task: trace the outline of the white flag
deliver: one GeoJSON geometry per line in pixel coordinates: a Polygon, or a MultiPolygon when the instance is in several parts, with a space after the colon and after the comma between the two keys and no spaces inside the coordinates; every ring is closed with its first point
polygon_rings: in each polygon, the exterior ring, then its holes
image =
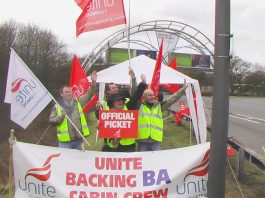
{"type": "Polygon", "coordinates": [[[27,66],[20,58],[12,48],[11,49],[9,65],[7,81],[5,98],[5,102],[11,104],[11,120],[12,120],[24,128],[26,128],[32,121],[47,105],[52,99],[52,97],[27,66]]]}

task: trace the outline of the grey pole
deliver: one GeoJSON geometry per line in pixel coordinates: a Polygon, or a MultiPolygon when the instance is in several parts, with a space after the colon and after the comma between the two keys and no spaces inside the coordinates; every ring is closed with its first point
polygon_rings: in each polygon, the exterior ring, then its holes
{"type": "Polygon", "coordinates": [[[225,172],[226,168],[226,160],[227,158],[226,153],[228,137],[228,127],[229,105],[229,73],[230,55],[229,57],[230,45],[230,0],[216,0],[215,11],[215,41],[214,64],[214,83],[213,81],[214,89],[213,93],[212,116],[212,128],[210,152],[209,179],[208,177],[208,197],[213,198],[225,198],[225,182],[226,176],[225,172]]]}

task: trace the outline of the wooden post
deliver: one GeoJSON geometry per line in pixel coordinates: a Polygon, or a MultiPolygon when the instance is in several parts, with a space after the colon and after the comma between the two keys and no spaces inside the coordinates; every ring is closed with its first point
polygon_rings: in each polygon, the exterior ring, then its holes
{"type": "Polygon", "coordinates": [[[238,180],[242,180],[244,177],[244,160],[245,152],[243,148],[239,148],[239,154],[238,165],[238,169],[237,176],[238,180]]]}
{"type": "Polygon", "coordinates": [[[13,196],[13,162],[12,155],[13,157],[12,153],[13,141],[15,140],[14,133],[14,129],[11,129],[9,141],[10,145],[9,163],[9,198],[12,198],[13,196]]]}

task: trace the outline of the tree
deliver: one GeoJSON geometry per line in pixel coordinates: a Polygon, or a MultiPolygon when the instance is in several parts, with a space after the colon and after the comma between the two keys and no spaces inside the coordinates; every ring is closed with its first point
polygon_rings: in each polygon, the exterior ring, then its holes
{"type": "Polygon", "coordinates": [[[69,75],[62,77],[61,68],[68,70],[70,70],[70,66],[71,62],[66,51],[65,45],[61,42],[59,42],[55,35],[51,31],[40,29],[38,26],[29,24],[29,25],[21,27],[18,32],[17,35],[16,43],[14,48],[18,54],[45,86],[49,90],[53,91],[58,89],[66,80],[62,80],[67,78],[67,84],[68,82],[69,75]]]}
{"type": "Polygon", "coordinates": [[[245,83],[250,85],[261,86],[265,87],[265,72],[263,71],[262,71],[259,70],[255,71],[246,76],[245,81],[245,83]]]}
{"type": "Polygon", "coordinates": [[[1,90],[0,94],[1,104],[2,102],[4,97],[6,84],[6,78],[8,69],[7,65],[8,65],[9,58],[9,54],[10,48],[11,47],[14,45],[16,37],[17,29],[18,31],[19,24],[11,20],[12,21],[3,22],[5,23],[0,24],[0,69],[0,90],[1,90]]]}
{"type": "Polygon", "coordinates": [[[231,87],[231,91],[234,92],[234,85],[238,84],[242,84],[244,79],[249,73],[251,67],[251,63],[249,62],[244,61],[244,60],[237,56],[236,56],[231,59],[229,70],[231,87]]]}

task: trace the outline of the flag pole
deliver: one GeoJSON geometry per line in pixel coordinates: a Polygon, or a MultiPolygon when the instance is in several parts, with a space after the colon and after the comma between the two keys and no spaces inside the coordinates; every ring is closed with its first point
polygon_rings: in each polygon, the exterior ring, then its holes
{"type": "MultiPolygon", "coordinates": [[[[35,75],[28,67],[24,62],[12,48],[10,48],[13,53],[18,57],[16,58],[19,58],[22,63],[24,63],[25,68],[26,68],[31,75],[35,78],[45,91],[49,94],[56,104],[60,106],[62,108],[60,104],[57,101],[44,86],[35,75]]],[[[76,130],[82,138],[87,144],[90,148],[90,144],[89,143],[82,134],[77,128],[70,118],[66,115],[65,117],[66,117],[76,130]]]]}
{"type": "Polygon", "coordinates": [[[130,69],[131,67],[131,63],[130,58],[131,60],[130,53],[130,0],[128,0],[129,4],[128,9],[128,27],[126,23],[127,29],[126,27],[127,31],[127,38],[128,52],[129,67],[130,69]]]}
{"type": "MultiPolygon", "coordinates": [[[[128,0],[129,5],[128,6],[128,26],[126,22],[125,26],[127,30],[127,44],[128,48],[127,46],[128,51],[128,55],[129,67],[130,71],[132,69],[131,67],[131,63],[130,48],[130,0],[128,0]]],[[[132,89],[132,78],[130,78],[130,86],[132,89]]]]}

